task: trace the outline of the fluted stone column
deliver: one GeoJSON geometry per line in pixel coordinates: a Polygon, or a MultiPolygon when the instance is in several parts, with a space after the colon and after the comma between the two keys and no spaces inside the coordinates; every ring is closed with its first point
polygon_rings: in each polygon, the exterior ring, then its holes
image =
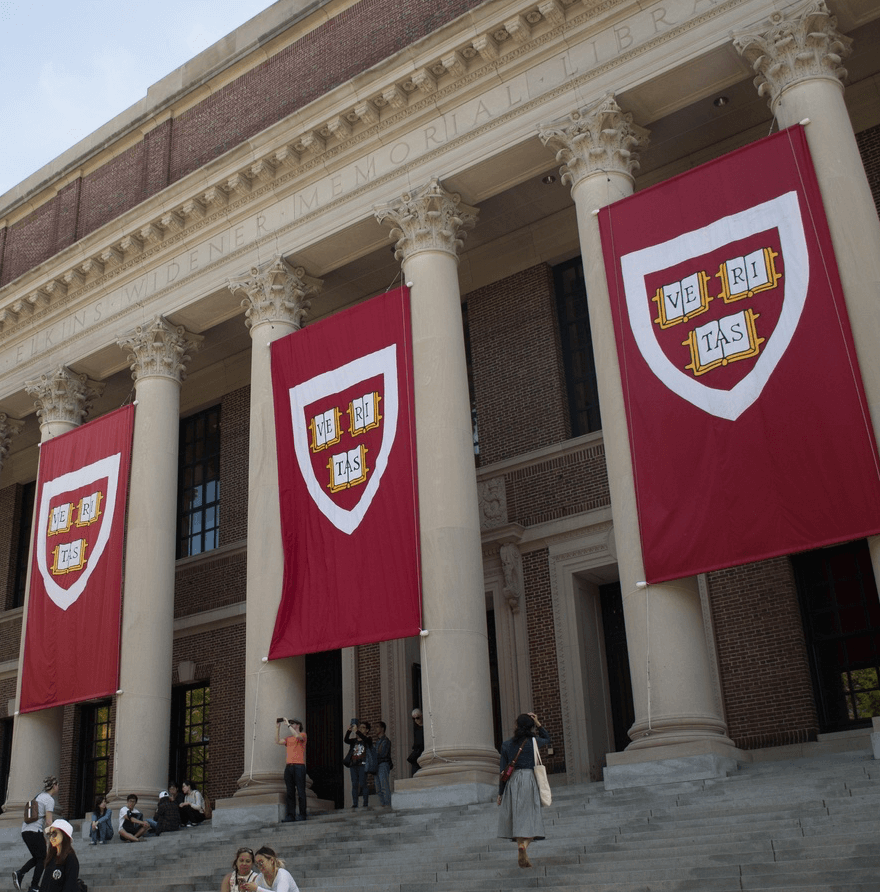
{"type": "Polygon", "coordinates": [[[424,626],[428,634],[421,639],[423,709],[425,718],[425,749],[417,778],[395,781],[395,802],[399,805],[472,802],[490,798],[497,789],[498,756],[494,748],[479,515],[457,266],[462,234],[474,225],[476,213],[434,180],[375,212],[378,220],[391,226],[407,282],[413,283],[411,292],[424,626]]]}
{"type": "MultiPolygon", "coordinates": [[[[23,805],[42,787],[42,779],[49,774],[61,776],[61,740],[63,708],[59,706],[15,716],[7,800],[0,824],[20,824],[23,805]]],[[[41,442],[45,442],[76,427],[83,422],[95,398],[103,388],[83,375],[79,375],[62,366],[56,372],[24,383],[26,392],[34,398],[40,423],[41,442]]],[[[20,703],[24,642],[23,634],[19,657],[16,705],[20,703]]],[[[29,602],[30,572],[29,567],[22,628],[26,628],[29,602]]],[[[7,419],[5,426],[9,432],[20,423],[7,419]]],[[[33,549],[33,531],[38,526],[33,523],[29,554],[33,549]]]]}
{"type": "Polygon", "coordinates": [[[159,317],[117,340],[118,345],[129,353],[137,400],[134,425],[127,523],[121,646],[120,687],[116,709],[116,734],[111,801],[117,803],[133,791],[140,797],[144,812],[151,815],[160,789],[167,785],[171,703],[179,434],[180,391],[190,353],[197,349],[203,339],[159,317]]]}
{"type": "Polygon", "coordinates": [[[541,128],[539,136],[560,162],[563,182],[570,185],[575,204],[588,299],[608,473],[636,719],[628,734],[632,741],[625,754],[608,754],[606,786],[648,782],[667,777],[703,777],[726,773],[732,766],[733,749],[713,687],[696,576],[638,588],[645,579],[624,402],[596,209],[632,194],[639,149],[647,144],[647,132],[633,123],[631,115],[624,114],[610,95],[595,104],[541,128]],[[635,763],[654,761],[653,767],[635,763]]]}
{"type": "MultiPolygon", "coordinates": [[[[777,12],[751,30],[735,34],[734,46],[753,66],[758,94],[765,95],[781,129],[809,118],[805,133],[813,159],[831,234],[876,439],[880,442],[880,361],[877,354],[880,330],[880,223],[845,103],[842,79],[847,75],[841,61],[850,55],[852,41],[837,30],[837,23],[823,0],[809,0],[784,13],[777,12]]],[[[875,578],[880,584],[880,536],[869,539],[875,578]]]]}
{"type": "Polygon", "coordinates": [[[227,282],[230,291],[241,296],[252,343],[250,402],[247,558],[247,610],[244,765],[235,799],[217,804],[224,807],[241,808],[243,803],[268,819],[277,820],[285,787],[283,782],[284,754],[275,744],[275,718],[281,716],[305,720],[305,659],[301,656],[266,662],[280,602],[284,567],[284,557],[281,537],[275,428],[270,359],[270,343],[299,329],[321,282],[306,275],[302,268],[294,268],[279,256],[270,262],[250,269],[249,274],[227,282]]]}

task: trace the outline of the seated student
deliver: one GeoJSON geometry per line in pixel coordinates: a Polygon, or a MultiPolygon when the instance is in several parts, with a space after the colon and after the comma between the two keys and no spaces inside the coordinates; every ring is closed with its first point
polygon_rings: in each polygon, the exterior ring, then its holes
{"type": "Polygon", "coordinates": [[[168,791],[161,791],[159,795],[158,805],[154,817],[154,824],[153,828],[154,832],[157,836],[166,831],[176,831],[180,829],[180,812],[178,807],[171,800],[168,791]]]}
{"type": "Polygon", "coordinates": [[[150,828],[149,823],[145,820],[143,815],[136,807],[138,799],[137,794],[129,794],[126,805],[120,809],[119,820],[119,835],[123,840],[131,842],[140,841],[150,828]]]}
{"type": "Polygon", "coordinates": [[[185,780],[182,784],[182,789],[185,795],[185,800],[179,807],[181,824],[187,826],[195,826],[205,820],[204,805],[204,799],[201,793],[196,787],[192,780],[185,780]]]}
{"type": "Polygon", "coordinates": [[[97,798],[91,821],[90,832],[90,845],[104,844],[113,838],[112,817],[112,810],[109,810],[106,796],[99,796],[97,798]]]}

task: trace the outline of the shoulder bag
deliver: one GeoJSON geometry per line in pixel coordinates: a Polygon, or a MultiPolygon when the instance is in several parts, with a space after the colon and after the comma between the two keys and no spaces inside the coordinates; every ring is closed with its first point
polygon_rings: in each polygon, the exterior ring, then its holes
{"type": "Polygon", "coordinates": [[[534,754],[535,761],[534,772],[540,795],[540,802],[542,807],[549,807],[552,803],[552,795],[548,780],[546,768],[541,761],[537,740],[533,738],[534,754]]]}

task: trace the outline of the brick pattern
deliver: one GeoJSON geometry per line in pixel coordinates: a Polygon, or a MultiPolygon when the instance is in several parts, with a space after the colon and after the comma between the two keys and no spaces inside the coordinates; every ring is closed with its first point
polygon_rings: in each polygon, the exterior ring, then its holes
{"type": "MultiPolygon", "coordinates": [[[[173,183],[331,90],[483,2],[479,0],[362,0],[329,21],[324,22],[288,47],[210,95],[179,116],[150,131],[144,139],[82,179],[82,197],[73,227],[66,223],[64,233],[75,232],[81,238],[173,183]]],[[[57,252],[54,227],[60,196],[48,202],[12,228],[6,250],[0,257],[0,287],[41,263],[57,252]]]]}
{"type": "MultiPolygon", "coordinates": [[[[562,716],[562,705],[559,688],[555,631],[551,594],[548,549],[523,554],[523,578],[525,586],[525,601],[530,652],[530,668],[535,712],[550,734],[554,752],[554,756],[541,756],[549,773],[564,773],[566,769],[562,716]]],[[[523,710],[531,710],[528,704],[523,704],[523,710]]]]}
{"type": "Polygon", "coordinates": [[[249,428],[250,414],[250,387],[246,386],[224,396],[221,402],[221,455],[220,460],[221,500],[220,546],[226,545],[246,539],[247,531],[249,428]]]}
{"type": "Polygon", "coordinates": [[[818,731],[818,722],[798,600],[790,559],[783,557],[709,574],[710,599],[729,735],[739,747],[746,749],[814,740],[818,731]]]}
{"type": "Polygon", "coordinates": [[[551,268],[544,263],[467,294],[467,301],[480,448],[480,464],[484,465],[565,440],[569,437],[568,416],[551,268]]]}
{"type": "Polygon", "coordinates": [[[856,137],[857,143],[862,159],[877,211],[880,216],[880,124],[861,132],[856,137]]]}
{"type": "MultiPolygon", "coordinates": [[[[0,592],[0,602],[6,610],[11,609],[12,605],[16,555],[19,532],[21,495],[21,486],[13,485],[0,490],[0,584],[3,588],[0,592]]],[[[11,657],[3,655],[7,652],[8,641],[0,639],[0,662],[11,657]]]]}
{"type": "Polygon", "coordinates": [[[604,445],[600,443],[569,454],[504,474],[509,522],[530,526],[610,505],[610,496],[605,459],[604,445]]]}
{"type": "MultiPolygon", "coordinates": [[[[376,722],[383,719],[381,712],[380,667],[379,644],[370,644],[357,646],[356,669],[357,674],[356,693],[356,704],[355,711],[358,718],[370,722],[371,726],[371,733],[375,736],[376,722]]],[[[345,716],[343,720],[347,722],[350,716],[345,716]]]]}
{"type": "MultiPolygon", "coordinates": [[[[209,684],[211,691],[210,722],[210,752],[209,783],[202,793],[213,802],[217,799],[231,797],[238,788],[238,781],[246,771],[242,747],[246,719],[243,708],[245,697],[245,648],[246,626],[242,623],[201,634],[175,639],[172,664],[176,667],[180,660],[189,659],[196,662],[196,681],[209,684]]],[[[256,732],[274,741],[274,725],[267,728],[257,728],[256,732]]],[[[278,747],[278,773],[284,769],[284,750],[278,747]]]]}

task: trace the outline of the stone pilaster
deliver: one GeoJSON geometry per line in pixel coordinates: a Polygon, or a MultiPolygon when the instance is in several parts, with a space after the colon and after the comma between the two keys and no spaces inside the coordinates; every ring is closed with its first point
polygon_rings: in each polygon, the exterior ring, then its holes
{"type": "Polygon", "coordinates": [[[223,808],[249,808],[269,820],[278,820],[282,813],[284,757],[274,741],[276,716],[305,716],[305,657],[266,661],[281,597],[284,563],[280,526],[275,428],[270,359],[270,344],[299,329],[322,283],[278,256],[264,265],[252,267],[248,274],[226,282],[232,294],[240,295],[252,341],[250,412],[248,511],[247,612],[244,766],[235,798],[218,804],[223,808]]]}
{"type": "Polygon", "coordinates": [[[202,338],[173,325],[161,316],[118,339],[119,348],[128,351],[137,397],[133,437],[127,529],[121,645],[120,685],[116,713],[116,755],[111,800],[117,803],[132,791],[138,794],[148,815],[156,802],[158,790],[166,785],[170,728],[176,536],[180,391],[190,353],[199,348],[202,338]]]}
{"type": "MultiPolygon", "coordinates": [[[[49,774],[61,776],[61,740],[63,707],[56,707],[25,714],[15,714],[8,791],[0,824],[18,823],[24,803],[33,796],[33,790],[40,789],[42,778],[49,774]]],[[[92,402],[101,392],[102,386],[62,366],[54,372],[25,382],[25,391],[33,397],[40,422],[41,443],[76,427],[83,422],[92,402]]],[[[20,701],[23,646],[19,656],[16,707],[20,701]]],[[[20,423],[7,418],[5,440],[20,423]]],[[[22,630],[26,629],[29,601],[28,597],[25,603],[22,630]]],[[[25,591],[30,591],[30,569],[25,591]]]]}
{"type": "Polygon", "coordinates": [[[632,193],[639,150],[647,146],[647,132],[633,123],[632,116],[623,112],[610,94],[593,105],[539,128],[540,140],[557,155],[564,182],[571,185],[576,208],[591,323],[619,566],[636,717],[627,754],[609,754],[606,780],[617,772],[616,783],[647,782],[655,775],[707,776],[705,755],[710,752],[708,774],[722,774],[731,766],[727,752],[732,746],[713,694],[696,577],[643,587],[644,574],[624,403],[598,224],[594,210],[632,193]],[[633,763],[651,759],[655,769],[633,764],[614,767],[620,759],[633,763]],[[683,756],[686,761],[671,769],[667,758],[683,756]],[[661,770],[656,759],[667,761],[661,770]]]}
{"type": "MultiPolygon", "coordinates": [[[[734,34],[734,47],[751,63],[756,74],[755,85],[761,95],[766,95],[781,129],[809,119],[805,131],[824,204],[876,439],[880,442],[880,364],[875,347],[880,340],[880,317],[876,311],[880,298],[880,224],[845,102],[842,82],[847,74],[841,63],[851,52],[852,41],[838,31],[836,18],[831,15],[824,0],[809,0],[782,12],[776,12],[750,30],[734,34]]],[[[880,536],[868,539],[876,581],[880,582],[880,536]]]]}
{"type": "Polygon", "coordinates": [[[416,409],[424,624],[426,634],[421,638],[422,688],[425,723],[425,752],[420,760],[421,770],[414,779],[395,781],[395,803],[410,805],[480,801],[492,797],[497,779],[497,753],[494,749],[479,514],[457,269],[459,252],[465,232],[474,226],[477,213],[434,179],[375,211],[377,219],[390,227],[407,282],[411,282],[414,382],[416,409]]]}

